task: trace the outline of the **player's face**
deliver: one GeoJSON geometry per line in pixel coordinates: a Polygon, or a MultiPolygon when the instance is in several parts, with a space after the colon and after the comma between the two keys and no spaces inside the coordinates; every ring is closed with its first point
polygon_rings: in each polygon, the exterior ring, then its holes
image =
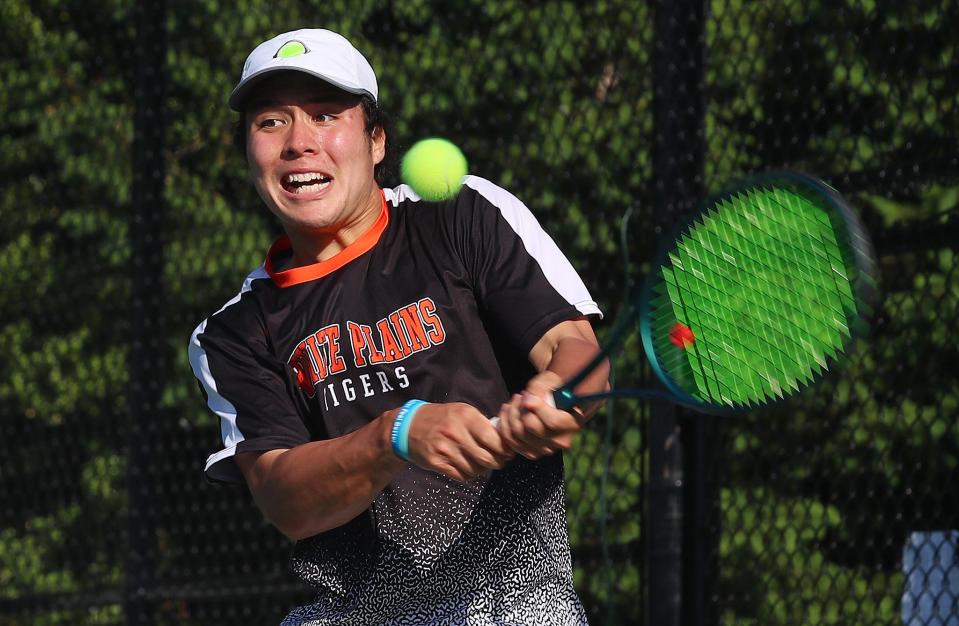
{"type": "Polygon", "coordinates": [[[299,252],[322,257],[330,256],[362,234],[378,215],[381,204],[378,186],[373,176],[374,166],[384,158],[385,135],[380,128],[371,135],[365,131],[365,119],[359,98],[304,74],[287,73],[265,81],[251,99],[245,115],[247,127],[247,156],[254,184],[261,198],[278,217],[299,252]],[[334,242],[332,250],[326,246],[334,242]]]}

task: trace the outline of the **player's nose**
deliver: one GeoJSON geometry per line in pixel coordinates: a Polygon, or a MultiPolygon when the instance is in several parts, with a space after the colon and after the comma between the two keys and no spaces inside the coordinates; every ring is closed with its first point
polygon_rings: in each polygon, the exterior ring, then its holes
{"type": "Polygon", "coordinates": [[[319,148],[319,138],[308,122],[295,118],[290,123],[285,139],[286,139],[283,150],[285,158],[295,158],[305,154],[312,154],[317,152],[319,148]]]}

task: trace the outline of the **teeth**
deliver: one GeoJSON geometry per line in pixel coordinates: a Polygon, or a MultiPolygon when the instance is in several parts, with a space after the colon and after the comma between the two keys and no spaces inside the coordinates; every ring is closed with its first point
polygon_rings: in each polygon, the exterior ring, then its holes
{"type": "Polygon", "coordinates": [[[293,193],[299,194],[306,193],[312,193],[317,192],[329,186],[330,182],[327,178],[323,182],[299,186],[293,189],[293,193]]]}
{"type": "Polygon", "coordinates": [[[307,183],[312,181],[316,181],[320,182],[329,180],[328,177],[323,174],[316,172],[309,172],[305,173],[298,173],[288,174],[286,177],[287,182],[303,183],[307,183]]]}

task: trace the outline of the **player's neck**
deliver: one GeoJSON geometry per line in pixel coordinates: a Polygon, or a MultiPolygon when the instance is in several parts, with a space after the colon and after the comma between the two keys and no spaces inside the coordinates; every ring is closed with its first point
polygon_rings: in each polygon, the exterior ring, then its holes
{"type": "Polygon", "coordinates": [[[378,185],[374,187],[368,199],[361,210],[354,212],[353,218],[329,231],[309,233],[288,233],[292,244],[294,265],[302,266],[326,261],[341,252],[369,231],[374,225],[382,210],[382,196],[378,185]]]}

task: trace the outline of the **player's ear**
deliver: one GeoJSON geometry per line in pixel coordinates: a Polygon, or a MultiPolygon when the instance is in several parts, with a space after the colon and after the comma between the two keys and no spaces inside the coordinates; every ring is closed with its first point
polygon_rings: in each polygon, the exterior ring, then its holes
{"type": "Polygon", "coordinates": [[[371,133],[371,153],[374,164],[378,164],[382,162],[385,157],[386,151],[386,130],[381,126],[376,126],[371,133]]]}

